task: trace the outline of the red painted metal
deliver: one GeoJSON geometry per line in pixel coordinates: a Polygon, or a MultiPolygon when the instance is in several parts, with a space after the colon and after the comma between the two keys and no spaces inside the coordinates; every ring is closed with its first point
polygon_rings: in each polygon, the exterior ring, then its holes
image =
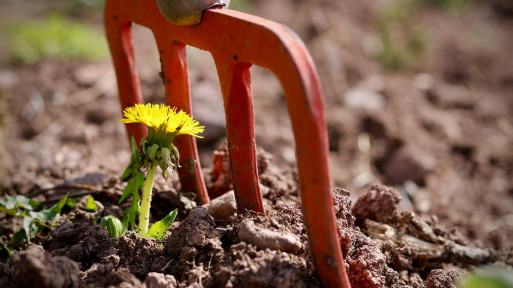
{"type": "MultiPolygon", "coordinates": [[[[254,16],[231,10],[207,10],[202,21],[198,26],[176,26],[166,21],[160,13],[154,0],[107,0],[105,6],[105,27],[116,71],[122,108],[142,101],[137,74],[134,65],[130,31],[131,22],[150,28],[155,36],[161,57],[163,76],[168,104],[191,112],[190,94],[185,44],[210,52],[216,65],[224,100],[231,169],[239,213],[248,210],[264,213],[258,182],[254,129],[254,121],[250,73],[251,64],[264,67],[275,73],[283,87],[294,133],[304,218],[317,271],[325,287],[350,287],[343,260],[333,209],[328,161],[329,156],[326,125],[321,90],[317,74],[311,58],[301,40],[287,28],[277,23],[254,16]]],[[[194,138],[190,136],[178,136],[177,141],[181,155],[181,165],[185,167],[179,174],[184,189],[196,192],[201,202],[206,203],[209,199],[203,182],[194,138]]],[[[128,134],[139,139],[145,135],[144,127],[132,125],[127,127],[128,134]]]]}

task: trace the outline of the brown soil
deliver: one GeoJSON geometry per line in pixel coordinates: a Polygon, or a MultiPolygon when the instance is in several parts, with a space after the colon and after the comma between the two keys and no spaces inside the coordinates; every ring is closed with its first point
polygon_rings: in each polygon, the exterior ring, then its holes
{"type": "MultiPolygon", "coordinates": [[[[375,19],[388,1],[280,1],[262,0],[253,2],[252,13],[289,25],[305,41],[316,63],[324,89],[330,145],[331,172],[334,184],[333,195],[341,243],[353,287],[453,287],[457,278],[476,266],[492,264],[513,268],[513,106],[512,9],[503,1],[474,1],[464,12],[456,13],[425,5],[415,11],[415,20],[425,28],[429,40],[427,53],[413,68],[397,72],[387,72],[368,54],[367,47],[376,38],[375,19]]],[[[93,63],[47,60],[32,66],[0,64],[0,158],[0,187],[3,194],[21,194],[51,204],[68,192],[73,196],[92,194],[100,205],[98,213],[86,212],[78,208],[63,213],[52,230],[45,230],[29,244],[8,244],[14,252],[8,263],[0,263],[0,287],[318,287],[320,282],[315,273],[302,219],[295,168],[294,145],[285,104],[278,82],[268,71],[254,69],[253,78],[260,181],[268,217],[246,215],[240,219],[234,218],[233,196],[227,194],[208,207],[197,207],[194,196],[180,188],[176,177],[166,182],[158,176],[152,210],[152,219],[159,219],[175,208],[179,208],[179,216],[163,241],[141,238],[130,232],[119,238],[109,238],[105,229],[93,224],[95,218],[111,214],[122,217],[128,204],[117,205],[124,184],[118,180],[130,157],[129,147],[120,116],[115,80],[109,61],[93,63]],[[70,189],[77,185],[87,185],[88,189],[70,189]]],[[[216,76],[209,55],[190,49],[191,82],[195,118],[207,126],[205,138],[198,141],[208,189],[219,196],[232,189],[226,157],[223,108],[216,76]]],[[[143,93],[148,102],[161,102],[164,94],[158,73],[158,57],[148,32],[137,26],[134,30],[135,46],[143,93]]],[[[38,17],[55,7],[55,1],[48,1],[51,6],[37,5],[25,10],[11,3],[0,3],[0,16],[11,10],[16,17],[38,17]]],[[[0,238],[5,244],[22,225],[18,220],[0,213],[0,238]]],[[[76,16],[101,25],[97,13],[76,16]]]]}

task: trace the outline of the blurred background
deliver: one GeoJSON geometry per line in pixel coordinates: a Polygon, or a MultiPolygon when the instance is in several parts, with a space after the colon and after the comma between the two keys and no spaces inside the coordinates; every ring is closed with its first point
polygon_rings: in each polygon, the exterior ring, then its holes
{"type": "MultiPolygon", "coordinates": [[[[277,21],[291,27],[305,43],[314,59],[323,87],[329,135],[331,173],[334,186],[347,188],[356,196],[363,186],[373,183],[382,183],[396,187],[403,196],[403,205],[456,229],[478,246],[510,247],[513,234],[513,46],[513,0],[375,0],[369,1],[331,0],[232,0],[230,8],[277,21]]],[[[4,194],[29,193],[31,189],[50,187],[68,178],[97,172],[119,177],[129,160],[130,152],[121,117],[115,77],[102,26],[103,0],[0,0],[0,186],[4,194]]],[[[273,155],[273,163],[284,169],[295,168],[295,148],[282,90],[274,75],[265,69],[252,67],[252,76],[255,108],[257,145],[273,155]]],[[[194,117],[206,126],[205,138],[198,141],[203,167],[212,167],[212,152],[225,142],[224,113],[221,95],[214,64],[208,53],[188,46],[194,117]]],[[[151,31],[134,24],[133,35],[137,66],[145,100],[154,103],[164,102],[164,90],[159,76],[160,66],[158,54],[151,31]]]]}

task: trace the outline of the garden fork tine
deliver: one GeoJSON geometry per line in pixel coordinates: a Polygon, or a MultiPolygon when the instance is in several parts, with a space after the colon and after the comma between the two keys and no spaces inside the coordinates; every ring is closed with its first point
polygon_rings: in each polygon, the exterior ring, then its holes
{"type": "MultiPolygon", "coordinates": [[[[328,162],[329,153],[323,104],[319,82],[312,60],[299,38],[284,26],[264,19],[235,11],[213,9],[206,11],[201,23],[196,26],[177,26],[165,21],[153,0],[107,0],[105,5],[105,25],[117,76],[122,109],[142,100],[138,80],[134,65],[130,32],[130,23],[137,23],[147,27],[154,33],[161,57],[167,103],[190,112],[190,95],[184,43],[208,51],[214,58],[222,90],[227,123],[227,134],[232,175],[239,214],[247,209],[264,213],[259,189],[255,148],[253,108],[250,73],[251,64],[262,66],[275,73],[283,87],[294,133],[303,212],[309,240],[318,274],[326,287],[350,287],[344,265],[333,209],[328,162]]],[[[180,177],[185,187],[183,177],[192,176],[185,184],[195,188],[201,200],[208,201],[201,175],[194,139],[181,136],[180,150],[188,159],[180,159],[183,167],[187,161],[194,161],[190,167],[198,170],[181,172],[180,177]]],[[[129,135],[135,135],[138,140],[145,134],[144,127],[131,125],[127,127],[129,135]]]]}
{"type": "MultiPolygon", "coordinates": [[[[168,105],[184,111],[190,115],[192,115],[188,68],[185,44],[175,41],[171,38],[167,37],[156,37],[157,46],[159,50],[161,65],[161,76],[164,83],[166,94],[166,100],[168,105]]],[[[187,135],[183,135],[175,138],[174,142],[177,148],[180,152],[180,164],[182,168],[178,169],[179,178],[182,186],[182,191],[190,191],[195,193],[200,203],[204,204],[209,202],[209,198],[200,166],[195,137],[187,135]]]]}

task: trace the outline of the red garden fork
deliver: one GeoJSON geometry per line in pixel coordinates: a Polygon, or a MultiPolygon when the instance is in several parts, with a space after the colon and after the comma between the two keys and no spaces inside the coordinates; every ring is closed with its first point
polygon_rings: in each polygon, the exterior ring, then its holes
{"type": "MultiPolygon", "coordinates": [[[[283,87],[294,134],[303,212],[309,240],[317,271],[325,287],[350,287],[343,260],[333,209],[328,162],[329,157],[326,125],[320,85],[314,65],[302,41],[286,27],[268,20],[232,10],[210,9],[206,11],[200,24],[195,26],[178,26],[166,21],[158,9],[155,0],[107,0],[105,6],[105,28],[116,72],[122,109],[143,101],[133,56],[131,37],[131,22],[147,27],[153,32],[159,51],[167,104],[191,114],[190,88],[185,44],[210,52],[216,65],[224,101],[230,162],[238,212],[250,210],[265,214],[259,189],[255,145],[253,105],[250,71],[252,63],[268,69],[276,75],[283,87]]],[[[183,167],[178,172],[183,191],[194,191],[202,203],[210,202],[203,179],[194,136],[183,135],[176,138],[176,145],[181,154],[180,163],[183,167]]],[[[148,133],[143,124],[131,124],[127,126],[129,136],[134,135],[137,142],[148,133]]]]}

